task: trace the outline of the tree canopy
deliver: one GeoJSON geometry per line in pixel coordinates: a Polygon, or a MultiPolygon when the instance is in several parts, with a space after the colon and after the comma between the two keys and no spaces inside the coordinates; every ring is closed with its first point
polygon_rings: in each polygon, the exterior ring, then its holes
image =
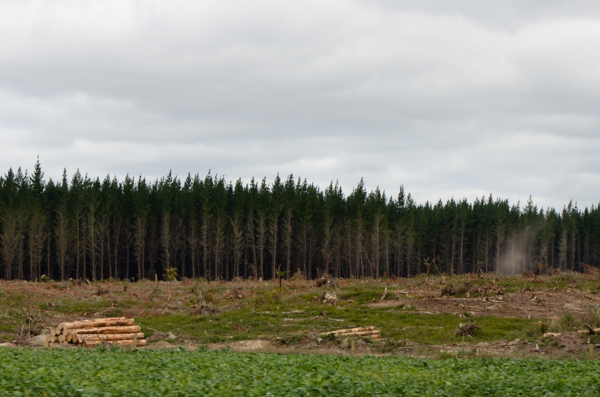
{"type": "Polygon", "coordinates": [[[162,278],[166,273],[213,280],[239,277],[274,278],[279,268],[288,276],[299,272],[309,279],[327,273],[337,277],[409,277],[426,271],[452,273],[487,271],[514,273],[526,270],[542,272],[552,268],[581,271],[587,266],[600,266],[600,213],[596,207],[580,209],[571,202],[561,210],[538,208],[530,198],[524,206],[488,196],[479,198],[471,203],[464,199],[417,204],[401,185],[398,194],[393,197],[378,189],[368,192],[362,179],[348,195],[336,182],[323,189],[291,174],[285,179],[228,182],[222,177],[209,173],[204,177],[188,174],[184,180],[170,174],[153,182],[141,177],[92,179],[78,171],[69,178],[66,169],[60,182],[45,178],[38,160],[32,172],[10,169],[0,179],[0,274],[6,279],[36,280],[43,275],[57,279],[153,278],[155,274],[162,278]]]}

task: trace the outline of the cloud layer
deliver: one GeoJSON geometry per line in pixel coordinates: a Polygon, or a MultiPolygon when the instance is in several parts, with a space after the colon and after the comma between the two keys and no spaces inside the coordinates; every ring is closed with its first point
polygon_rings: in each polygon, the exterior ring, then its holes
{"type": "Polygon", "coordinates": [[[293,3],[277,1],[112,1],[0,1],[0,168],[32,166],[38,153],[47,175],[58,178],[65,166],[71,174],[78,168],[94,176],[140,174],[152,178],[164,175],[171,169],[177,174],[214,172],[231,179],[294,174],[324,186],[338,179],[348,193],[363,176],[370,189],[378,185],[394,196],[402,183],[420,201],[489,195],[523,201],[531,194],[537,204],[562,208],[571,198],[583,207],[598,203],[600,133],[600,5],[587,1],[561,2],[506,1],[492,6],[479,1],[306,1],[293,3]]]}

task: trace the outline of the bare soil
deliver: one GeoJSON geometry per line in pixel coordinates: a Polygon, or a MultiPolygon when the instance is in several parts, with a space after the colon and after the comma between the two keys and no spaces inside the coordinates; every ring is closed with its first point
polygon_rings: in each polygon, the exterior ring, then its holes
{"type": "MultiPolygon", "coordinates": [[[[600,274],[565,273],[552,276],[541,276],[533,279],[516,276],[511,278],[488,275],[483,279],[463,276],[450,279],[457,287],[466,286],[459,295],[444,295],[449,285],[443,277],[388,280],[335,280],[336,287],[346,291],[350,288],[379,289],[387,288],[387,295],[363,302],[355,302],[356,298],[341,300],[339,305],[396,310],[411,310],[426,314],[447,314],[464,317],[528,318],[547,322],[558,321],[566,312],[578,318],[600,308],[600,274]]],[[[134,318],[183,314],[196,315],[194,282],[190,280],[170,283],[161,283],[159,288],[149,281],[130,284],[117,281],[78,285],[70,283],[35,283],[0,280],[0,328],[13,329],[14,337],[0,337],[0,347],[38,346],[37,339],[31,337],[43,334],[47,328],[62,322],[86,318],[122,315],[134,318]]],[[[426,345],[404,340],[384,340],[372,343],[359,339],[353,349],[345,339],[323,341],[317,333],[307,334],[290,344],[282,343],[275,333],[262,339],[201,344],[196,343],[183,335],[175,340],[160,337],[150,338],[147,349],[171,349],[181,346],[193,350],[205,347],[212,349],[230,349],[234,351],[324,354],[383,355],[397,353],[420,357],[478,357],[485,356],[575,358],[599,357],[599,347],[585,334],[574,332],[564,332],[554,337],[540,338],[536,341],[514,340],[472,343],[467,339],[459,343],[426,345]]],[[[237,280],[232,282],[211,283],[204,291],[203,299],[220,312],[240,308],[242,302],[255,298],[260,293],[271,293],[274,285],[260,281],[237,280]]],[[[292,280],[285,282],[284,296],[320,295],[322,290],[315,287],[312,281],[292,280]]]]}
{"type": "Polygon", "coordinates": [[[368,307],[384,307],[413,306],[416,310],[434,313],[442,313],[460,315],[467,312],[474,316],[514,317],[544,319],[557,319],[565,312],[569,312],[575,315],[583,315],[599,306],[598,295],[593,293],[580,291],[575,289],[530,288],[530,290],[491,296],[465,297],[461,298],[450,296],[441,296],[441,288],[423,288],[407,289],[408,297],[400,297],[393,299],[370,303],[368,307]]]}

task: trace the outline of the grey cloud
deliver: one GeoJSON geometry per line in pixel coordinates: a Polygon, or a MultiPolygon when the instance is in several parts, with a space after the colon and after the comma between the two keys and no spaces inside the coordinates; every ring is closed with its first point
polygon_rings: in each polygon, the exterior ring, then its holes
{"type": "Polygon", "coordinates": [[[401,183],[421,201],[488,195],[525,200],[530,194],[542,204],[560,206],[572,198],[587,206],[597,201],[591,181],[598,179],[598,142],[600,94],[600,6],[588,1],[561,2],[393,1],[378,0],[287,3],[276,1],[137,2],[133,1],[79,2],[0,2],[0,100],[0,167],[32,165],[38,153],[48,174],[58,178],[64,166],[97,175],[145,175],[152,179],[172,170],[181,176],[210,169],[231,179],[293,174],[324,185],[339,179],[348,193],[363,176],[370,189],[378,185],[394,197],[401,183]]]}

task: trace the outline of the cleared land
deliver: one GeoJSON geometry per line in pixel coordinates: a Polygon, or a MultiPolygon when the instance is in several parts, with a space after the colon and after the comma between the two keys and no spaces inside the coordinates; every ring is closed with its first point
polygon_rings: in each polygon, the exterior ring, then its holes
{"type": "Polygon", "coordinates": [[[33,283],[0,281],[0,338],[7,346],[31,344],[30,339],[63,322],[103,317],[133,317],[148,337],[148,348],[184,346],[191,350],[202,348],[230,348],[234,350],[384,355],[397,353],[418,357],[477,357],[484,356],[597,358],[600,337],[579,331],[586,325],[600,328],[599,298],[600,274],[561,273],[553,275],[499,276],[487,274],[480,278],[475,275],[424,277],[390,280],[355,279],[345,280],[336,279],[317,287],[314,281],[296,280],[282,281],[281,290],[278,280],[263,282],[248,280],[209,283],[189,280],[156,283],[148,281],[133,283],[110,281],[78,285],[68,282],[33,283]],[[368,337],[344,338],[321,334],[339,329],[372,326],[381,331],[381,341],[371,341],[368,337]],[[460,326],[475,322],[476,328],[465,337],[455,333],[460,326]],[[323,293],[336,294],[336,305],[321,302],[323,293]],[[544,337],[547,332],[561,333],[544,337]]]}

